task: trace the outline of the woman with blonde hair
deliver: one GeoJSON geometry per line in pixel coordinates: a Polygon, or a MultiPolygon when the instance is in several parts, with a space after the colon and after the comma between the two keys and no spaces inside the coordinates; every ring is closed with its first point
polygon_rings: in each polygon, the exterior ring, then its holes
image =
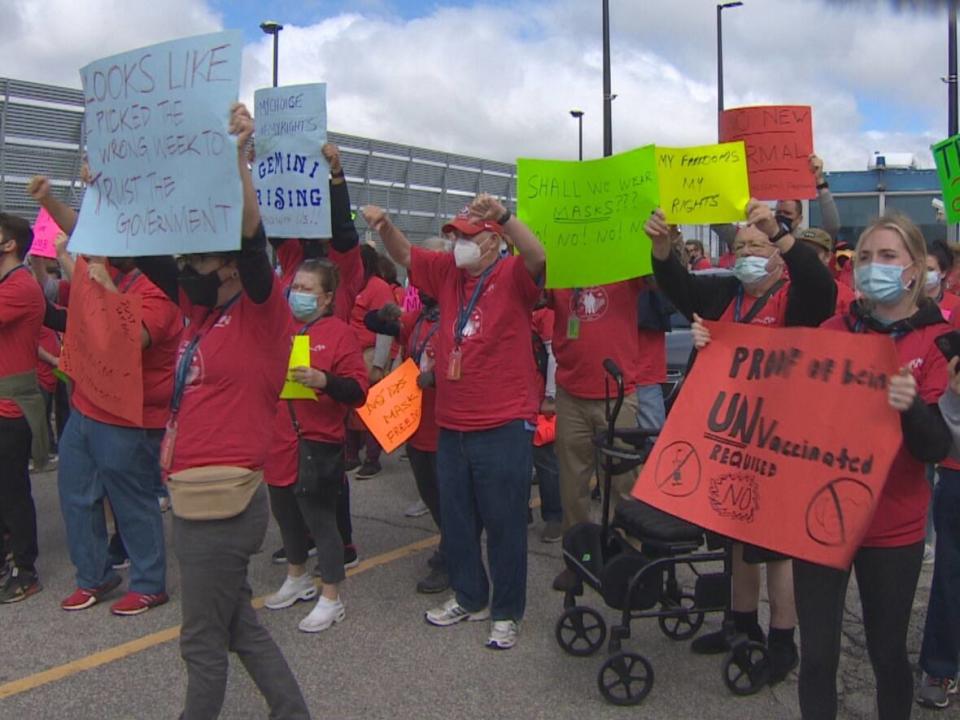
{"type": "MultiPolygon", "coordinates": [[[[840,331],[889,335],[894,340],[902,370],[888,382],[889,405],[900,413],[902,442],[889,474],[871,525],[853,561],[860,596],[867,647],[875,676],[880,720],[909,719],[913,700],[913,676],[907,654],[906,639],[923,554],[925,523],[930,491],[923,464],[939,462],[948,454],[952,437],[937,405],[947,383],[946,360],[933,341],[949,329],[935,302],[924,296],[927,246],[919,229],[906,217],[888,214],[872,224],[861,234],[854,256],[854,276],[861,298],[853,303],[847,315],[836,315],[820,327],[840,331]]],[[[837,716],[836,674],[839,662],[842,620],[850,570],[839,570],[796,559],[794,565],[796,601],[801,631],[801,656],[799,694],[802,717],[808,720],[829,720],[837,716]]]]}

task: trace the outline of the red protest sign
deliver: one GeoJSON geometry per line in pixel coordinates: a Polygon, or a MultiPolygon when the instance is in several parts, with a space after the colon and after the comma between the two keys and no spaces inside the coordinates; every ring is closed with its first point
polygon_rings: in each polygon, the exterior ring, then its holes
{"type": "Polygon", "coordinates": [[[45,208],[41,208],[33,225],[33,241],[30,250],[32,256],[51,259],[56,257],[55,239],[61,230],[45,208]]]}
{"type": "Polygon", "coordinates": [[[713,339],[699,355],[632,493],[635,497],[664,511],[722,535],[824,565],[847,568],[867,530],[901,440],[899,415],[887,403],[886,381],[899,367],[893,342],[886,337],[803,328],[777,329],[730,323],[707,323],[713,339]]]}
{"type": "Polygon", "coordinates": [[[365,406],[355,411],[386,452],[390,453],[411,437],[419,427],[422,407],[422,390],[417,383],[420,368],[409,357],[404,363],[369,390],[365,406]]]}
{"type": "Polygon", "coordinates": [[[758,200],[812,199],[817,197],[815,178],[809,168],[809,156],[813,153],[812,114],[810,106],[757,106],[724,110],[719,117],[719,142],[744,141],[746,148],[748,173],[751,195],[758,200]]]}
{"type": "Polygon", "coordinates": [[[137,295],[108,292],[102,285],[89,278],[87,262],[81,257],[76,266],[71,287],[71,301],[61,357],[60,367],[83,391],[87,398],[102,410],[139,426],[143,424],[143,395],[141,333],[142,323],[142,298],[137,295]]]}

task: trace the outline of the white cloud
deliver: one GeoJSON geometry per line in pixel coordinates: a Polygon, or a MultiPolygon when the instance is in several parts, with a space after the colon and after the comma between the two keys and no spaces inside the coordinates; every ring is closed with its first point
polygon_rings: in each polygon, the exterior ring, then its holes
{"type": "MultiPolygon", "coordinates": [[[[509,161],[519,156],[575,157],[578,127],[567,111],[576,106],[584,110],[585,155],[598,157],[602,149],[600,5],[579,0],[518,0],[509,7],[439,8],[426,17],[406,21],[377,9],[381,1],[356,4],[358,10],[305,27],[286,22],[280,40],[280,83],[327,81],[331,130],[509,161]]],[[[813,105],[817,149],[832,169],[862,169],[873,150],[915,152],[930,163],[928,145],[945,134],[946,17],[943,11],[897,13],[887,3],[772,0],[747,0],[744,7],[724,12],[726,105],[781,103],[813,105]]],[[[714,0],[647,0],[612,3],[614,149],[618,151],[650,142],[678,145],[713,142],[716,124],[715,4],[714,0]]],[[[111,0],[0,0],[0,11],[7,22],[5,43],[0,48],[0,67],[9,76],[77,86],[76,68],[97,57],[172,37],[218,29],[224,21],[201,0],[167,0],[163,3],[111,0]]],[[[242,96],[250,101],[255,88],[271,83],[272,43],[266,35],[246,48],[242,96]]]]}

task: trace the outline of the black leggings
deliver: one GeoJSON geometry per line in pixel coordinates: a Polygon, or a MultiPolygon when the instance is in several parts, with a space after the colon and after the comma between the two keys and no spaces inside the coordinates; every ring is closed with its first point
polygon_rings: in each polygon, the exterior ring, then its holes
{"type": "MultiPolygon", "coordinates": [[[[923,546],[922,542],[912,545],[893,548],[860,548],[853,563],[860,595],[867,648],[875,676],[880,720],[905,720],[910,717],[913,701],[913,677],[907,654],[906,640],[913,602],[922,562],[923,546]]],[[[804,720],[832,720],[837,717],[836,676],[839,664],[844,605],[850,572],[793,560],[795,591],[801,638],[801,659],[799,683],[800,708],[804,720]]]]}
{"type": "Polygon", "coordinates": [[[289,563],[295,565],[305,565],[308,555],[308,536],[312,535],[317,548],[318,566],[323,583],[337,584],[345,580],[344,561],[344,544],[337,526],[337,502],[339,493],[324,493],[317,495],[294,494],[294,485],[285,487],[269,487],[271,509],[278,524],[289,563]]]}
{"type": "MultiPolygon", "coordinates": [[[[38,553],[36,513],[32,495],[29,463],[31,454],[32,432],[25,418],[0,418],[0,518],[2,525],[10,534],[9,550],[13,553],[14,565],[22,570],[33,572],[38,553]]],[[[6,556],[2,535],[0,538],[0,565],[6,556]]]]}

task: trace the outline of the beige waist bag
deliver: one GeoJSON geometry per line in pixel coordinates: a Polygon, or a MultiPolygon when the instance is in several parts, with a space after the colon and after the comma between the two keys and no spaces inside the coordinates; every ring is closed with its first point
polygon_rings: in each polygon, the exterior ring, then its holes
{"type": "Polygon", "coordinates": [[[263,471],[231,466],[207,466],[185,470],[169,475],[167,484],[174,514],[178,517],[191,520],[212,520],[229,518],[240,514],[246,509],[263,479],[263,471]]]}

